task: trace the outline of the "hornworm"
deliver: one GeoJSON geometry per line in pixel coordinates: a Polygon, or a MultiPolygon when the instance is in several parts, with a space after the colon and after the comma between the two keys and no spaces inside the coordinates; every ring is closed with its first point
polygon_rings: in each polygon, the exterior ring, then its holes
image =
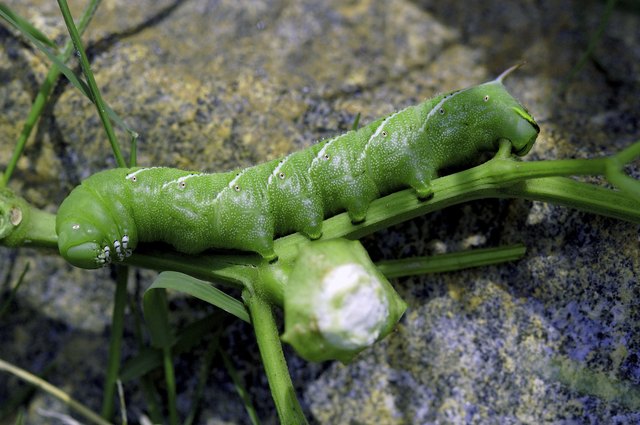
{"type": "Polygon", "coordinates": [[[127,258],[139,242],[164,241],[185,254],[197,253],[209,248],[226,248],[257,252],[266,259],[276,259],[273,242],[275,236],[298,231],[313,239],[321,237],[323,219],[346,209],[353,223],[364,221],[371,200],[403,188],[412,187],[421,199],[431,196],[431,182],[441,168],[468,165],[480,151],[497,151],[500,138],[510,140],[516,155],[522,156],[530,150],[539,132],[539,127],[528,111],[504,88],[503,79],[517,67],[512,67],[490,82],[440,95],[377,120],[364,127],[321,142],[282,158],[237,171],[222,173],[201,173],[161,167],[106,170],[91,176],[74,189],[59,207],[56,225],[60,254],[72,264],[84,268],[95,268],[127,258]]]}

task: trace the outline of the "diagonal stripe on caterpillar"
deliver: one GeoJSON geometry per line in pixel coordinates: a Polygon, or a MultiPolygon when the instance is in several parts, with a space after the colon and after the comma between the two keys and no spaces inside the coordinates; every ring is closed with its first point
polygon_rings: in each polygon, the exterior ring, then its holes
{"type": "Polygon", "coordinates": [[[187,255],[211,248],[237,249],[256,252],[270,261],[276,258],[273,246],[274,236],[299,231],[313,239],[321,237],[323,219],[346,209],[353,222],[364,221],[371,200],[406,187],[413,187],[421,199],[431,196],[431,182],[441,168],[466,165],[481,151],[497,151],[499,138],[511,140],[515,154],[524,155],[530,150],[539,132],[539,127],[524,107],[508,93],[501,80],[517,67],[512,67],[494,81],[437,96],[373,122],[357,130],[348,132],[277,160],[264,163],[236,172],[206,174],[161,167],[107,170],[93,175],[72,191],[59,208],[56,225],[60,254],[77,267],[94,268],[125,259],[140,242],[165,241],[187,255]]]}

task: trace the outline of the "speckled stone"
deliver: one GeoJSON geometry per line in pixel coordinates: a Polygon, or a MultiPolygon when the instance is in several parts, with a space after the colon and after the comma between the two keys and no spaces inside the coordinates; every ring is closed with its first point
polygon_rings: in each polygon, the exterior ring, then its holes
{"type": "MultiPolygon", "coordinates": [[[[594,157],[618,151],[640,137],[640,15],[622,1],[592,56],[570,82],[564,81],[585,50],[601,19],[605,2],[569,2],[521,0],[517,2],[355,1],[274,0],[266,2],[221,0],[145,1],[104,0],[86,37],[92,67],[106,100],[139,135],[138,163],[218,172],[272,159],[349,128],[359,112],[363,123],[441,92],[486,81],[523,58],[528,63],[505,83],[539,121],[542,132],[527,160],[594,157]]],[[[363,240],[374,260],[518,243],[528,246],[524,259],[510,264],[401,280],[395,286],[410,306],[397,331],[346,366],[337,363],[307,364],[287,349],[291,373],[304,409],[313,424],[436,424],[640,423],[640,227],[546,203],[506,200],[482,200],[455,207],[387,229],[363,240]]],[[[51,252],[0,249],[0,281],[5,292],[29,260],[33,265],[10,313],[0,319],[0,357],[40,374],[52,362],[59,366],[47,371],[47,378],[98,411],[100,404],[113,286],[111,270],[89,272],[73,269],[51,252]]],[[[95,172],[115,165],[93,106],[64,82],[58,86],[10,184],[36,206],[53,212],[73,185],[95,172]]],[[[5,165],[48,65],[42,56],[1,23],[0,30],[0,164],[5,165]]],[[[277,422],[251,328],[236,322],[223,339],[251,392],[264,424],[277,422]]],[[[198,423],[217,424],[250,423],[223,367],[214,365],[198,423]]],[[[16,0],[5,2],[58,42],[64,39],[65,29],[54,1],[16,0]]],[[[177,359],[180,412],[188,411],[204,346],[177,359]]],[[[202,303],[176,298],[172,319],[185,324],[206,313],[202,303]]],[[[43,405],[47,412],[70,413],[40,392],[28,408],[28,424],[46,421],[36,408],[43,405]]],[[[125,385],[130,421],[138,421],[146,409],[136,384],[125,385]]],[[[21,385],[3,373],[0,377],[0,406],[21,385]]],[[[153,272],[132,273],[132,293],[149,284],[153,272]]],[[[125,356],[135,352],[132,324],[128,323],[125,356]]],[[[124,132],[118,130],[124,152],[130,152],[124,132]]],[[[637,160],[631,174],[640,178],[637,160]]],[[[76,17],[82,5],[72,3],[76,17]]]]}

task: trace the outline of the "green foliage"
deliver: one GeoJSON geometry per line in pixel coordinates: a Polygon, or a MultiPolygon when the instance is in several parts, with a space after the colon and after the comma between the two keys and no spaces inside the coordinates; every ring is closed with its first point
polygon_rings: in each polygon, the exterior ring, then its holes
{"type": "Polygon", "coordinates": [[[192,296],[200,299],[227,312],[244,321],[250,324],[250,319],[245,307],[240,301],[230,296],[212,285],[208,282],[197,279],[185,274],[176,272],[162,272],[156,279],[150,287],[146,290],[145,295],[151,291],[159,289],[172,289],[192,296]]]}

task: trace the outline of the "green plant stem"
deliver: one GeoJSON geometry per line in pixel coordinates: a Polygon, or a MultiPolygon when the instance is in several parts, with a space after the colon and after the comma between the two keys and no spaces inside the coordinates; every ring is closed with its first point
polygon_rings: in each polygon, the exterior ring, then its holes
{"type": "Polygon", "coordinates": [[[127,300],[128,266],[117,266],[117,273],[116,288],[114,296],[114,302],[110,340],[109,353],[106,378],[105,382],[101,412],[101,416],[106,420],[112,420],[114,412],[114,404],[116,388],[116,384],[119,375],[121,356],[121,350],[124,326],[124,317],[127,300]]]}
{"type": "Polygon", "coordinates": [[[376,263],[377,268],[387,277],[392,278],[460,270],[466,268],[484,266],[501,262],[518,260],[524,256],[526,248],[521,244],[505,247],[489,248],[435,255],[430,257],[416,257],[397,260],[384,261],[376,263]]]}
{"type": "Polygon", "coordinates": [[[176,391],[176,384],[173,363],[173,359],[171,351],[171,347],[164,346],[162,347],[163,357],[163,361],[165,376],[165,380],[167,387],[169,418],[170,425],[177,425],[178,422],[176,391]]]}
{"type": "Polygon", "coordinates": [[[609,157],[609,158],[614,164],[618,169],[622,168],[625,164],[629,163],[640,156],[640,141],[636,141],[636,142],[628,146],[622,150],[616,153],[609,157]]]}
{"type": "Polygon", "coordinates": [[[250,395],[243,383],[241,378],[238,373],[231,360],[222,347],[218,346],[216,351],[222,359],[224,365],[234,384],[234,386],[243,403],[252,425],[259,425],[260,422],[256,410],[251,401],[250,395]]]}
{"type": "Polygon", "coordinates": [[[103,100],[92,72],[91,71],[89,62],[78,31],[75,25],[68,6],[66,0],[58,0],[59,6],[69,33],[80,59],[80,63],[87,81],[92,97],[112,148],[116,161],[119,167],[127,167],[126,163],[120,151],[119,145],[108,115],[105,104],[103,100]]]}
{"type": "Polygon", "coordinates": [[[25,237],[25,246],[29,246],[51,248],[57,248],[57,234],[55,230],[55,216],[47,212],[31,207],[30,216],[30,224],[25,237]]]}
{"type": "MultiPolygon", "coordinates": [[[[139,377],[140,386],[145,400],[150,418],[153,423],[161,423],[163,422],[158,395],[149,375],[145,374],[139,377]]],[[[143,338],[142,323],[142,316],[139,305],[135,299],[131,295],[128,300],[129,308],[134,321],[134,333],[138,351],[142,351],[145,346],[143,338]]]]}
{"type": "Polygon", "coordinates": [[[638,199],[640,199],[640,184],[634,179],[628,176],[624,172],[624,165],[631,162],[636,158],[640,157],[640,141],[628,147],[609,158],[609,161],[607,165],[607,172],[606,176],[609,181],[617,187],[638,199]]]}
{"type": "Polygon", "coordinates": [[[169,314],[166,289],[156,289],[158,290],[146,291],[143,297],[143,311],[145,320],[151,339],[152,346],[162,351],[162,360],[164,368],[167,397],[167,406],[169,413],[169,421],[170,425],[177,425],[178,421],[176,397],[176,386],[172,350],[174,339],[169,322],[169,314]]]}
{"type": "MultiPolygon", "coordinates": [[[[44,108],[51,93],[61,73],[60,69],[54,63],[49,70],[34,100],[30,111],[24,124],[9,162],[0,182],[0,187],[5,187],[8,183],[23,152],[27,141],[44,108]]],[[[91,0],[85,9],[78,25],[78,30],[79,34],[83,34],[91,20],[101,0],[91,0]]],[[[73,53],[73,43],[70,39],[65,45],[62,53],[58,57],[62,62],[67,62],[73,53]]]]}
{"type": "Polygon", "coordinates": [[[546,178],[527,180],[500,190],[496,193],[496,197],[507,198],[518,198],[553,203],[573,208],[587,212],[636,223],[640,223],[640,198],[635,200],[624,194],[592,185],[579,182],[569,178],[561,177],[546,177],[546,178]]]}
{"type": "Polygon", "coordinates": [[[0,369],[10,373],[27,382],[41,389],[60,400],[88,420],[93,423],[101,425],[110,425],[110,423],[103,419],[88,408],[75,400],[68,394],[55,387],[42,379],[25,370],[20,368],[0,359],[0,369]]]}
{"type": "Polygon", "coordinates": [[[271,305],[261,296],[249,289],[245,289],[242,295],[243,299],[249,310],[265,370],[280,421],[283,425],[295,425],[307,423],[297,399],[289,373],[284,355],[271,305]]]}
{"type": "Polygon", "coordinates": [[[196,419],[198,414],[208,378],[211,374],[211,369],[219,349],[219,340],[222,329],[220,326],[214,333],[207,345],[198,374],[197,386],[192,396],[192,404],[188,415],[182,424],[185,425],[192,425],[196,419]]]}
{"type": "Polygon", "coordinates": [[[36,208],[27,203],[26,200],[15,195],[9,189],[0,189],[0,241],[7,246],[29,246],[51,248],[57,246],[57,235],[55,229],[55,215],[36,208]]]}

